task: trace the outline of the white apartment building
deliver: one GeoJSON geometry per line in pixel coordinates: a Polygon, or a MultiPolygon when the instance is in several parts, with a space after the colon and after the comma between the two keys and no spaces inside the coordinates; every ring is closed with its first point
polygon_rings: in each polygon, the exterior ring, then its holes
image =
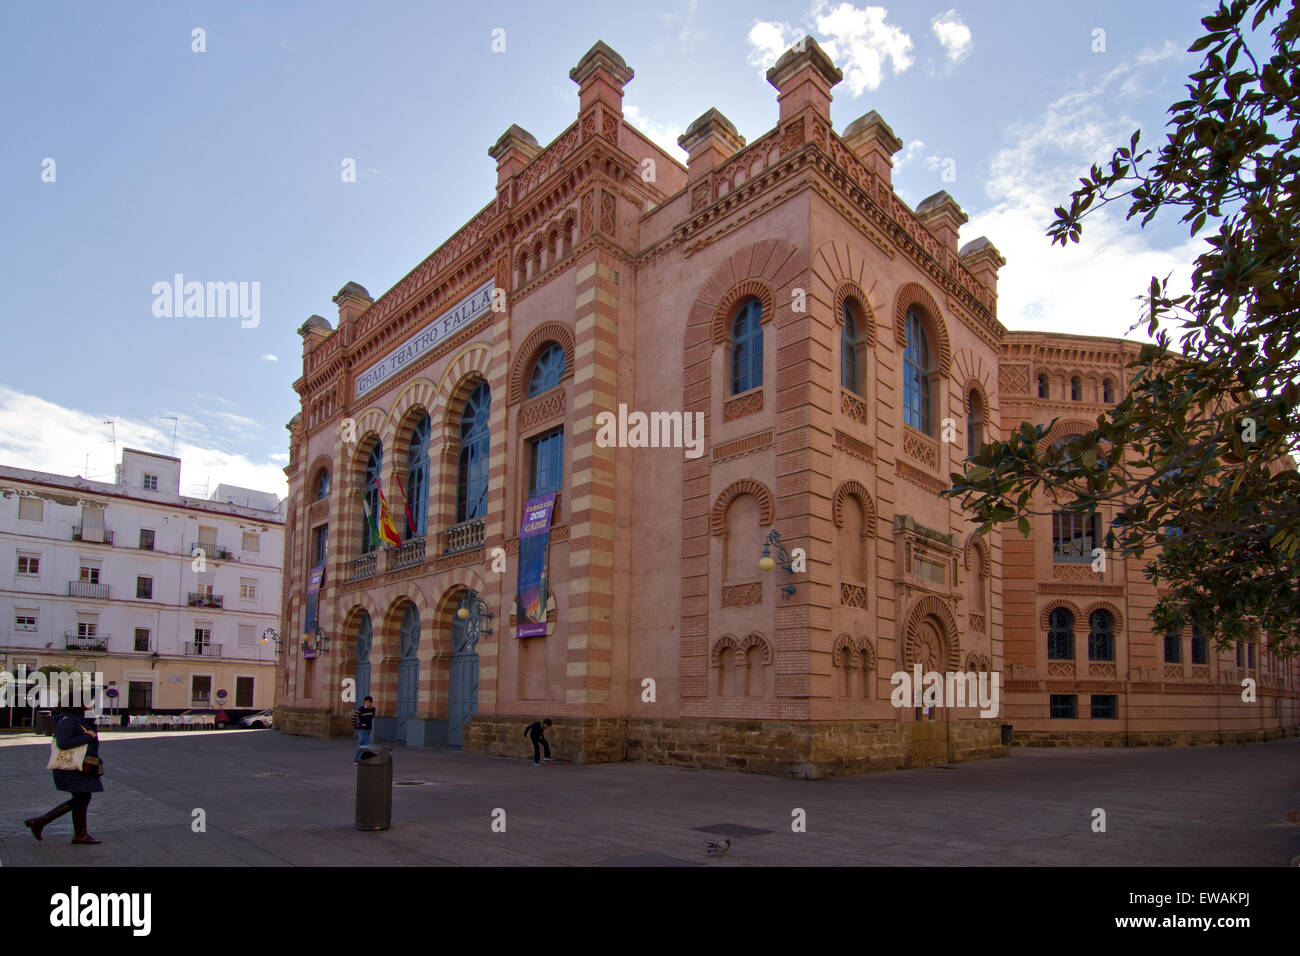
{"type": "MultiPolygon", "coordinates": [[[[180,459],[126,448],[114,484],[0,465],[0,670],[11,674],[59,664],[103,675],[104,706],[133,713],[208,708],[270,708],[274,702],[277,645],[262,636],[280,617],[284,526],[282,502],[273,494],[219,484],[208,500],[180,495],[180,459]]],[[[24,724],[31,719],[30,708],[0,707],[0,726],[24,724]]]]}

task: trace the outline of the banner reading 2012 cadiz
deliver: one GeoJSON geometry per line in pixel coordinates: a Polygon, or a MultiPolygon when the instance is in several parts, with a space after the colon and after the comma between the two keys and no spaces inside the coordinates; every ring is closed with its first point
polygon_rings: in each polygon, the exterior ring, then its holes
{"type": "MultiPolygon", "coordinates": [[[[319,597],[325,569],[325,565],[318,565],[311,570],[307,587],[304,621],[304,634],[308,636],[314,636],[317,628],[319,607],[319,597]]],[[[313,650],[303,656],[315,657],[314,644],[313,650]]]]}
{"type": "Polygon", "coordinates": [[[526,501],[520,533],[517,600],[518,609],[516,637],[521,638],[546,635],[547,580],[549,547],[549,531],[555,498],[554,492],[526,501]]]}

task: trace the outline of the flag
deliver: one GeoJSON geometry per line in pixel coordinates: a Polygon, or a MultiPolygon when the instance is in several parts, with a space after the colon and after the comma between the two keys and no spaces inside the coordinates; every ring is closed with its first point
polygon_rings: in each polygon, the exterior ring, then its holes
{"type": "Polygon", "coordinates": [[[377,523],[380,538],[395,546],[401,546],[402,540],[392,520],[391,513],[381,486],[376,486],[379,494],[380,512],[377,523]]]}
{"type": "Polygon", "coordinates": [[[363,493],[362,500],[368,533],[367,538],[367,548],[372,549],[377,546],[378,532],[375,522],[374,516],[369,502],[368,495],[363,493]]]}
{"type": "Polygon", "coordinates": [[[420,534],[420,529],[414,519],[406,493],[402,483],[398,482],[399,491],[402,493],[410,537],[420,534]]]}

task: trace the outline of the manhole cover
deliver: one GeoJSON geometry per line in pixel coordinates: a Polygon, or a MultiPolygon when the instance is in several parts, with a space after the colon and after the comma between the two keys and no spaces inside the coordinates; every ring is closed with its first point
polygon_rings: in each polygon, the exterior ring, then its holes
{"type": "Polygon", "coordinates": [[[768,834],[774,831],[741,825],[726,823],[720,823],[715,825],[692,828],[696,831],[721,835],[731,837],[744,837],[768,834]]]}

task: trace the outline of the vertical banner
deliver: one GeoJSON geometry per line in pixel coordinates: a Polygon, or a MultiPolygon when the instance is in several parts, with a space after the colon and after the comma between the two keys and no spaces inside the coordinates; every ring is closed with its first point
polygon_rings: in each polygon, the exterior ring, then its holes
{"type": "Polygon", "coordinates": [[[516,638],[544,636],[546,632],[547,579],[549,546],[549,532],[555,497],[553,492],[530,500],[525,504],[520,533],[517,600],[517,623],[516,638]]]}
{"type": "Polygon", "coordinates": [[[322,563],[311,570],[306,595],[304,634],[313,639],[313,645],[308,649],[304,649],[304,657],[316,657],[314,639],[318,621],[319,598],[325,567],[322,563]]]}

